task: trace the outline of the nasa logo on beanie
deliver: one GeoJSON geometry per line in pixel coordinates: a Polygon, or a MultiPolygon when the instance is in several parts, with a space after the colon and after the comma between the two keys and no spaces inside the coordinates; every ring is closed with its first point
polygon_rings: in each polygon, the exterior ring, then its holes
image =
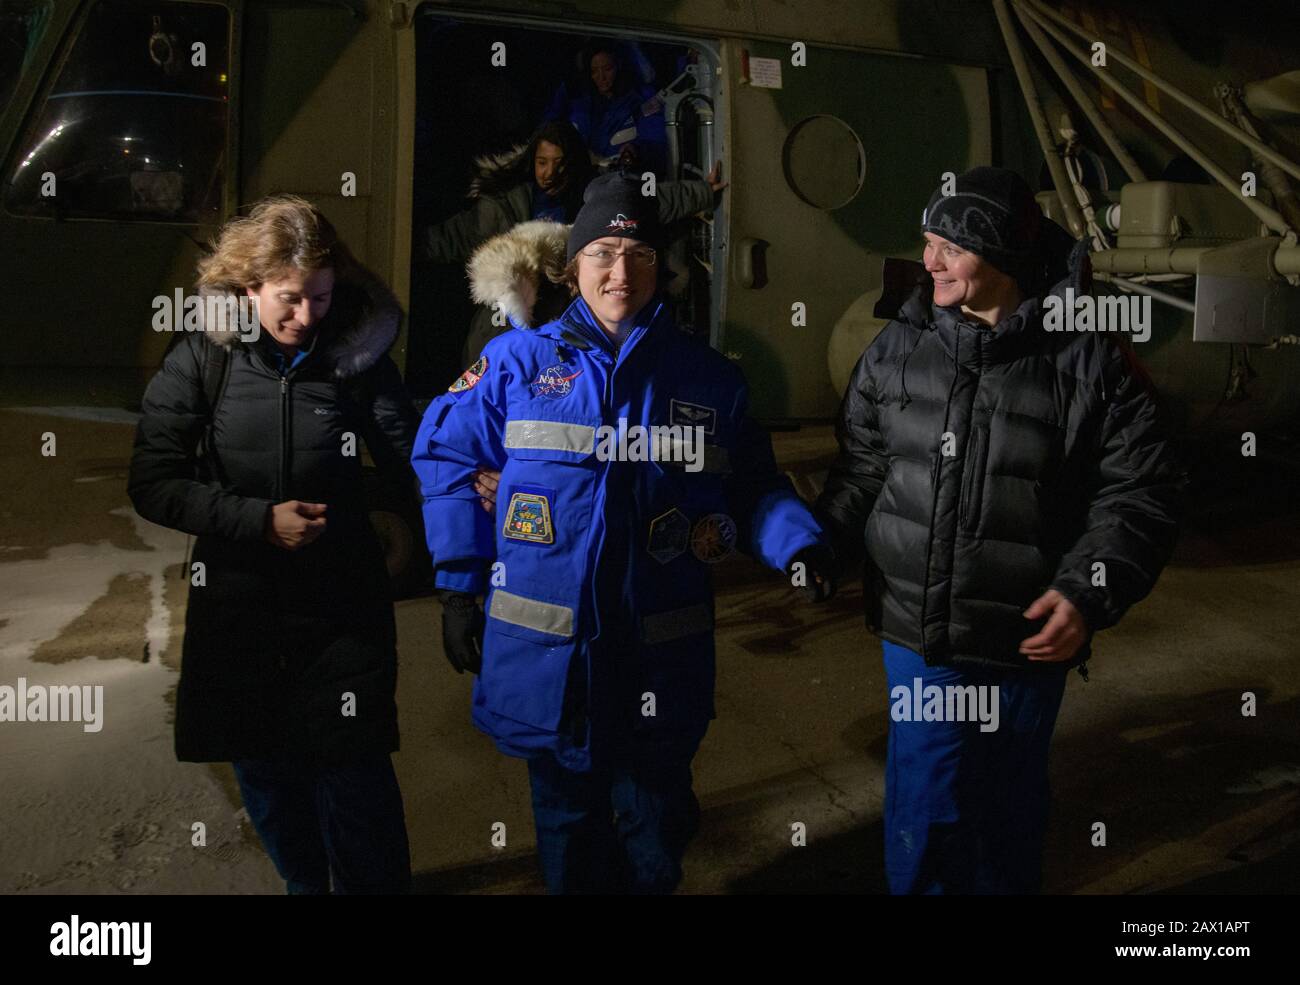
{"type": "Polygon", "coordinates": [[[642,181],[630,175],[611,173],[596,178],[588,186],[584,195],[584,203],[574,221],[568,240],[567,259],[572,260],[577,253],[594,240],[613,236],[634,239],[656,249],[661,247],[662,228],[659,219],[657,198],[641,194],[642,181]]]}

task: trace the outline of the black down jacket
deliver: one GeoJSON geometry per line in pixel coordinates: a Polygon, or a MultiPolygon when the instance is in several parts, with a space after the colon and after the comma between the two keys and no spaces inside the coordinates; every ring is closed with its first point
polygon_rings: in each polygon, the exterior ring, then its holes
{"type": "Polygon", "coordinates": [[[387,350],[396,338],[401,310],[385,287],[369,279],[361,286],[338,284],[311,354],[281,377],[267,333],[254,342],[241,342],[234,333],[199,331],[174,346],[146,392],[127,485],[138,514],[152,522],[195,535],[189,593],[175,724],[176,753],[182,761],[284,757],[339,763],[355,755],[397,749],[395,628],[383,550],[369,522],[362,492],[361,439],[379,466],[410,485],[409,457],[418,419],[387,350]],[[281,549],[264,540],[264,525],[272,504],[294,499],[328,504],[325,533],[297,552],[281,549]],[[195,449],[210,419],[202,381],[206,361],[216,345],[230,346],[229,374],[200,471],[195,449]]]}
{"type": "Polygon", "coordinates": [[[1161,422],[1154,394],[1140,365],[1110,335],[1044,331],[1042,317],[1045,294],[1086,293],[1090,276],[1085,242],[1073,247],[1059,228],[1049,285],[994,329],[964,320],[959,308],[934,307],[929,276],[862,355],[846,392],[837,428],[840,450],[817,505],[838,547],[852,558],[866,551],[864,590],[868,624],[879,636],[922,654],[928,664],[1043,667],[1018,653],[1019,642],[1040,630],[1046,620],[1029,621],[1021,614],[1043,592],[1053,587],[1078,608],[1090,632],[1071,667],[1090,656],[1092,634],[1115,624],[1128,608],[1148,594],[1173,550],[1186,480],[1161,422]]]}

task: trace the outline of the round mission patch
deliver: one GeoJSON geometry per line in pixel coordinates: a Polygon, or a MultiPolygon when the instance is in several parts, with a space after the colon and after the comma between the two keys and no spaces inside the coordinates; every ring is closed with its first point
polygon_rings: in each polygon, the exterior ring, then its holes
{"type": "Polygon", "coordinates": [[[696,522],[690,534],[690,545],[693,555],[700,561],[711,564],[722,561],[733,552],[737,535],[736,524],[730,516],[722,513],[713,513],[700,518],[696,522]]]}
{"type": "Polygon", "coordinates": [[[481,356],[468,368],[449,386],[448,391],[454,393],[466,391],[478,383],[487,370],[488,362],[485,356],[481,356]]]}

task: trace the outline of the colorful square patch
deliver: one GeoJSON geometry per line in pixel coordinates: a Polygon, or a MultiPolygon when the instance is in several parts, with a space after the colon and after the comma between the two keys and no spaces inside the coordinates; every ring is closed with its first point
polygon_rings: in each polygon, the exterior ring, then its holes
{"type": "Polygon", "coordinates": [[[526,486],[513,488],[506,510],[502,533],[506,538],[541,544],[554,544],[554,529],[550,502],[554,499],[554,490],[526,486]]]}

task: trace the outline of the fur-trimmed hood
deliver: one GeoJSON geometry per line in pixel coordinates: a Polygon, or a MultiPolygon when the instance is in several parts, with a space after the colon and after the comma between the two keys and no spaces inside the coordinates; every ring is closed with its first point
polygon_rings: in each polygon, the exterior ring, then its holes
{"type": "Polygon", "coordinates": [[[558,315],[568,303],[568,292],[557,283],[566,264],[567,240],[570,226],[546,220],[533,220],[519,224],[482,244],[472,255],[467,265],[473,301],[489,306],[497,305],[516,326],[533,327],[558,315]]]}
{"type": "Polygon", "coordinates": [[[473,162],[475,174],[470,183],[468,198],[475,200],[481,197],[502,194],[514,185],[519,183],[519,172],[521,159],[530,145],[526,142],[517,145],[505,152],[486,154],[476,157],[473,162]]]}
{"type": "MultiPolygon", "coordinates": [[[[360,375],[377,363],[396,341],[403,313],[395,296],[379,278],[364,268],[359,268],[358,276],[346,282],[336,282],[329,312],[321,322],[313,359],[328,363],[332,374],[337,380],[360,375]]],[[[200,288],[199,296],[205,300],[198,313],[200,332],[211,344],[228,347],[251,342],[241,334],[237,317],[231,318],[239,292],[229,286],[225,289],[200,288]],[[226,298],[226,304],[216,305],[207,302],[210,297],[226,298]],[[209,313],[217,319],[215,324],[208,323],[209,313]]]]}

